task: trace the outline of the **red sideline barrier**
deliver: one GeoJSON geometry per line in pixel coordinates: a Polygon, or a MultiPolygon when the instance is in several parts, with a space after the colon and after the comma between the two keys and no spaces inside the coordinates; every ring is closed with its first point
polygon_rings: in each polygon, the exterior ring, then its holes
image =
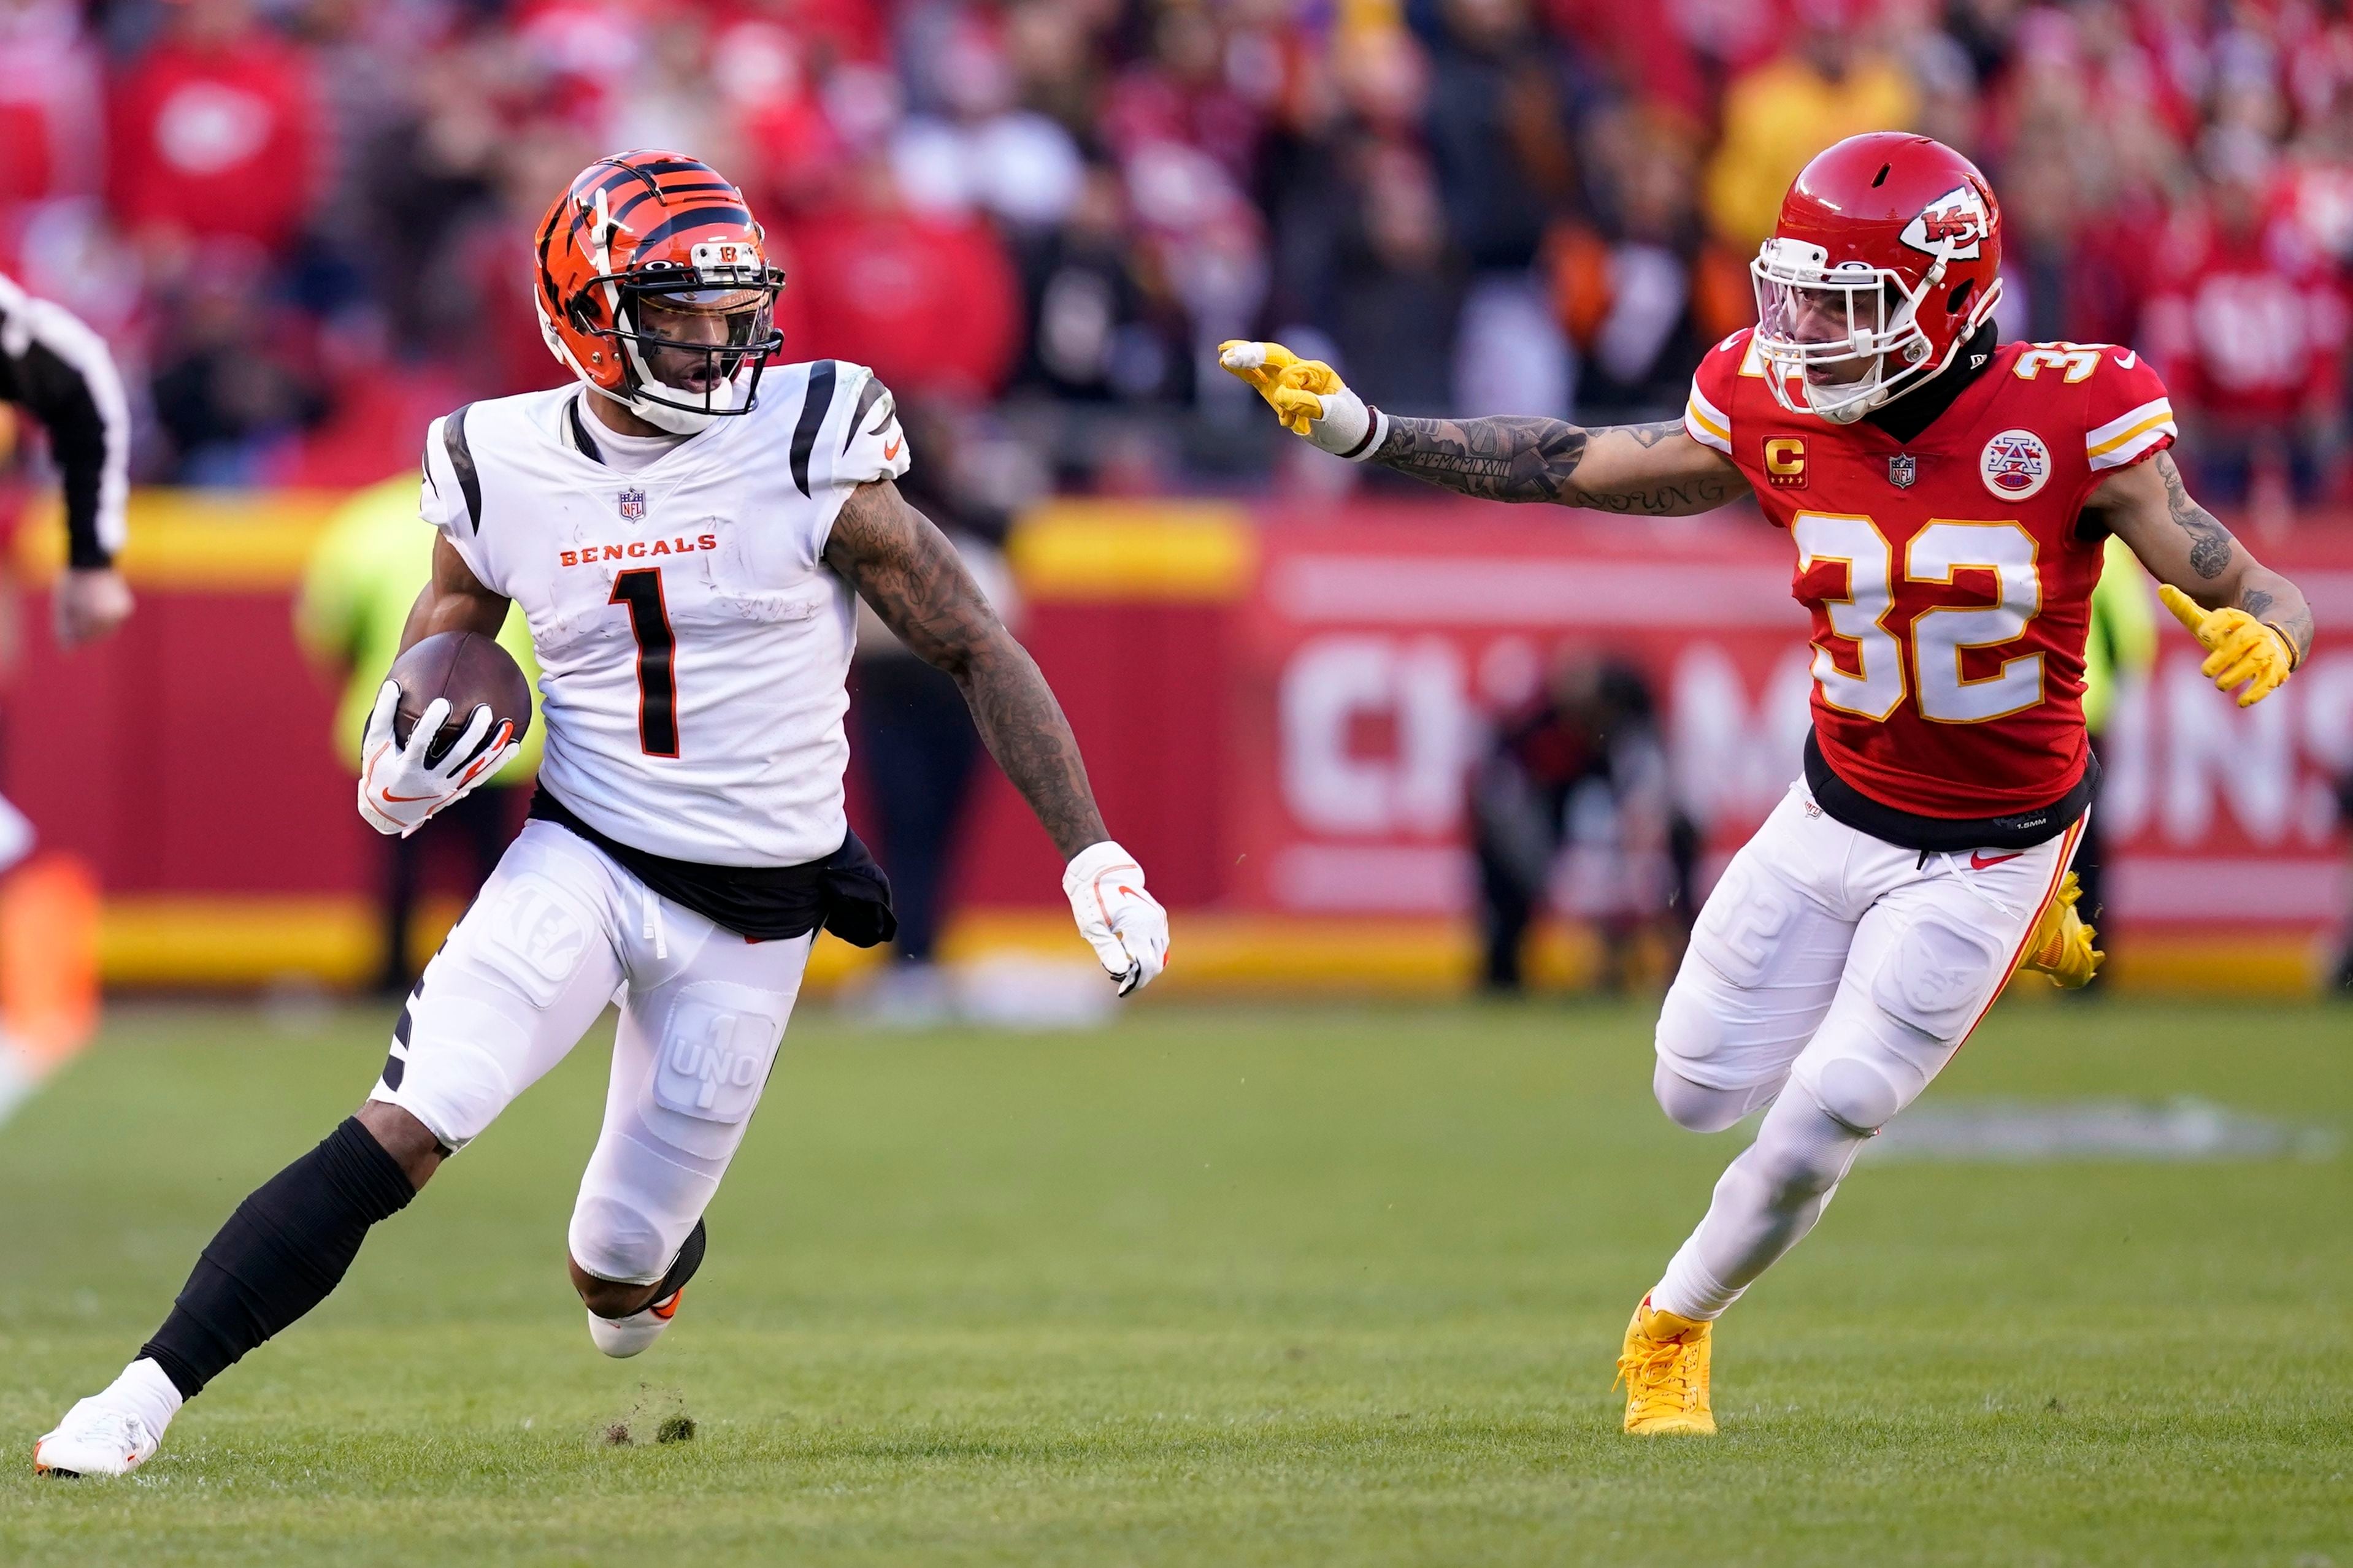
{"type": "MultiPolygon", "coordinates": [[[[1789,596],[1788,544],[1748,516],[1663,521],[1441,504],[1349,506],[1309,524],[1232,512],[1192,517],[1187,549],[1224,533],[1234,567],[1173,594],[1151,540],[1170,509],[1058,510],[1021,553],[1032,606],[1024,634],[1071,713],[1113,831],[1142,858],[1172,906],[1276,915],[1449,917],[1464,910],[1468,887],[1459,847],[1461,775],[1483,716],[1523,693],[1564,645],[1631,657],[1653,674],[1681,790],[1722,853],[1756,823],[1793,776],[1805,723],[1806,624],[1789,596]]],[[[327,742],[331,698],[294,649],[286,595],[304,523],[249,571],[209,563],[219,509],[177,529],[134,574],[142,609],[121,639],[65,661],[39,637],[5,696],[5,787],[52,845],[87,858],[117,904],[237,896],[357,899],[373,881],[373,846],[327,742]]],[[[2322,627],[2322,650],[2275,700],[2241,714],[2198,677],[2192,644],[2160,613],[2163,652],[2153,680],[2127,693],[2109,741],[2105,817],[2118,863],[2111,901],[2131,924],[2221,933],[2260,925],[2274,944],[2309,944],[2341,920],[2349,900],[2329,781],[2353,766],[2353,647],[2332,646],[2333,628],[2353,626],[2353,521],[2328,519],[2262,550],[2312,594],[2322,627]]],[[[1059,907],[1056,859],[1008,785],[987,770],[955,889],[967,906],[1059,907]]]]}

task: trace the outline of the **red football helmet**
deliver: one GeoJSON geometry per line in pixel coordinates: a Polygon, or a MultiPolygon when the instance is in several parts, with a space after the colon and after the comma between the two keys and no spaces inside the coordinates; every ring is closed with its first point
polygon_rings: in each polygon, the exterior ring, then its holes
{"type": "Polygon", "coordinates": [[[1980,172],[1963,156],[1933,139],[1910,133],[1875,132],[1849,137],[1817,155],[1791,184],[1774,231],[1751,266],[1760,319],[1754,336],[1775,397],[1783,406],[1843,424],[1852,422],[1942,373],[1990,314],[1998,299],[2000,215],[1994,195],[1980,172]]]}
{"type": "Polygon", "coordinates": [[[785,276],[765,259],[763,227],[752,218],[741,191],[702,162],[677,153],[638,150],[599,160],[582,172],[554,203],[537,234],[537,308],[547,346],[576,376],[659,427],[692,435],[719,416],[750,412],[763,368],[782,341],[772,325],[774,303],[785,276]]]}

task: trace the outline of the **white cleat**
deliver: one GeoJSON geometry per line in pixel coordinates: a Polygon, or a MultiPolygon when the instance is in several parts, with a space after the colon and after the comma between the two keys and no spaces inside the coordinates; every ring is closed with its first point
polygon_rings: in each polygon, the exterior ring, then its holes
{"type": "Polygon", "coordinates": [[[632,1315],[618,1319],[607,1319],[591,1312],[587,1316],[590,1335],[596,1347],[606,1355],[618,1359],[635,1356],[650,1347],[669,1325],[682,1300],[683,1286],[661,1300],[632,1315]]]}
{"type": "Polygon", "coordinates": [[[80,1400],[67,1414],[56,1429],[37,1440],[34,1453],[34,1473],[70,1478],[126,1475],[155,1453],[161,1437],[140,1415],[100,1403],[100,1396],[80,1400]]]}

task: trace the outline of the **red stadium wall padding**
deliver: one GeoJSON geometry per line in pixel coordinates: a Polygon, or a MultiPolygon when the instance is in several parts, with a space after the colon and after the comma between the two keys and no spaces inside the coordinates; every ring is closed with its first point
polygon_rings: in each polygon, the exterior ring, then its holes
{"type": "MultiPolygon", "coordinates": [[[[1483,723],[1566,652],[1607,653],[1639,663],[1655,688],[1679,790],[1726,854],[1793,777],[1804,721],[1806,623],[1790,597],[1787,542],[1749,518],[1652,521],[1530,510],[1390,504],[1335,507],[1317,521],[1231,522],[1249,536],[1232,592],[1169,594],[1164,583],[1034,585],[1024,635],[1070,712],[1113,833],[1139,855],[1170,904],[1280,914],[1460,916],[1468,894],[1460,855],[1461,775],[1483,723]]],[[[115,643],[65,660],[38,635],[0,703],[5,746],[0,778],[50,845],[87,858],[111,895],[361,895],[375,862],[327,736],[332,696],[297,655],[282,587],[148,569],[132,627],[115,643]]],[[[2102,806],[2117,865],[2111,899],[2130,921],[2219,928],[2251,922],[2316,936],[2342,920],[2349,898],[2333,783],[2353,765],[2353,520],[2330,517],[2257,547],[2306,584],[2319,615],[2321,651],[2275,700],[2242,714],[2198,678],[2193,645],[2161,615],[2162,654],[2152,679],[2128,692],[2106,742],[2110,782],[2102,806]]],[[[1009,786],[985,767],[953,886],[965,905],[1059,906],[1057,858],[1009,786]]]]}

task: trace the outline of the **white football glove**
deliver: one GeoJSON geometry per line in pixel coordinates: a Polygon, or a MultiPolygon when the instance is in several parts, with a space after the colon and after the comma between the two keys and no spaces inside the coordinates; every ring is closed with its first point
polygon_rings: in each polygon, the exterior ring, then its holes
{"type": "Polygon", "coordinates": [[[1124,996],[1149,984],[1166,966],[1169,944],[1168,919],[1165,908],[1145,890],[1145,876],[1134,858],[1114,842],[1106,840],[1088,847],[1069,862],[1062,881],[1080,931],[1124,996]]]}
{"type": "Polygon", "coordinates": [[[446,699],[437,699],[421,712],[406,751],[394,741],[394,716],[401,692],[397,683],[387,679],[383,686],[364,733],[363,765],[357,794],[358,812],[378,833],[406,837],[494,773],[520,750],[510,721],[501,721],[498,736],[475,755],[493,720],[488,706],[478,706],[458,742],[438,763],[427,767],[424,755],[449,715],[451,706],[446,699]]]}
{"type": "Polygon", "coordinates": [[[1379,449],[1388,432],[1388,417],[1352,391],[1330,366],[1319,361],[1303,361],[1281,343],[1230,339],[1219,345],[1220,366],[1256,389],[1274,409],[1284,426],[1323,450],[1353,461],[1365,461],[1379,449]]]}

